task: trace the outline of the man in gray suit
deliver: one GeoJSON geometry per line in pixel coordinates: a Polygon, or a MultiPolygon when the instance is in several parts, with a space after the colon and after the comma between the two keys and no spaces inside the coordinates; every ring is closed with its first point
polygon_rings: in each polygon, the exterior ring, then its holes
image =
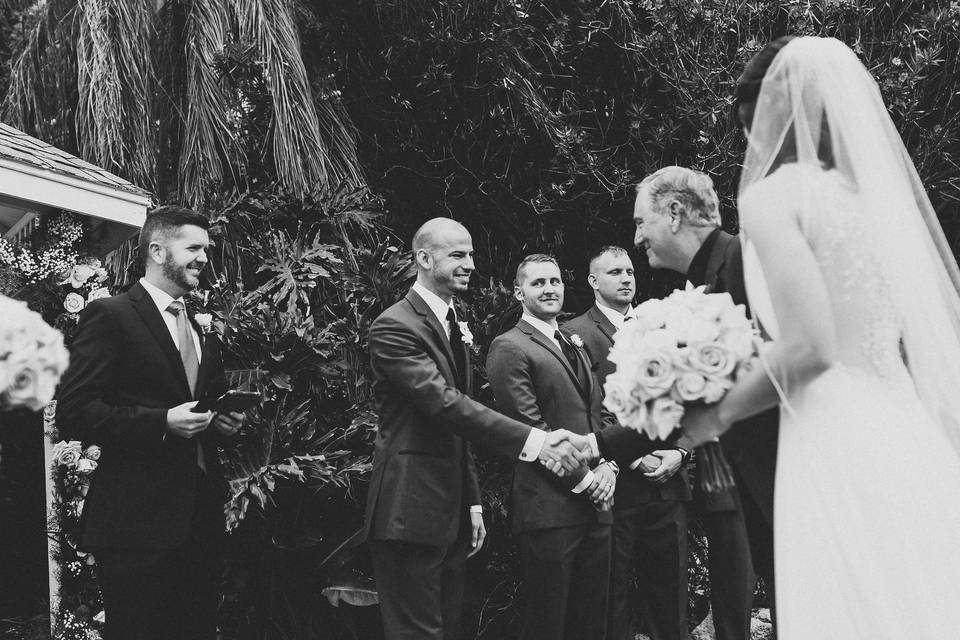
{"type": "MultiPolygon", "coordinates": [[[[516,465],[512,493],[513,531],[517,535],[522,562],[523,588],[526,604],[520,638],[545,640],[603,638],[609,585],[611,512],[608,504],[616,485],[617,464],[604,461],[593,470],[559,479],[537,465],[516,465]]],[[[604,424],[601,393],[579,339],[566,336],[559,330],[556,319],[562,309],[564,292],[560,269],[555,259],[540,253],[524,258],[517,270],[515,293],[523,306],[523,316],[517,325],[494,340],[488,354],[487,372],[499,409],[529,425],[545,429],[558,424],[581,436],[600,430],[604,424]]]]}
{"type": "MultiPolygon", "coordinates": [[[[683,466],[688,456],[686,451],[661,444],[661,448],[645,457],[634,460],[615,458],[622,468],[615,494],[612,539],[611,612],[608,637],[612,640],[632,640],[630,593],[636,566],[641,595],[640,604],[648,635],[654,640],[683,640],[687,636],[687,505],[691,499],[691,490],[683,466]]],[[[634,267],[627,251],[620,247],[608,246],[599,250],[590,261],[588,281],[595,294],[595,303],[584,313],[564,324],[565,333],[579,335],[592,361],[600,387],[617,367],[607,357],[614,340],[614,334],[629,320],[635,291],[634,267]]]]}
{"type": "Polygon", "coordinates": [[[554,463],[570,473],[580,467],[581,455],[565,440],[566,432],[534,428],[496,412],[469,398],[471,379],[469,348],[472,337],[465,323],[458,319],[452,303],[454,295],[466,291],[474,267],[472,239],[466,228],[451,219],[435,218],[422,225],[412,241],[418,272],[417,281],[406,297],[382,313],[369,329],[369,348],[379,420],[366,512],[365,533],[370,544],[386,639],[453,640],[459,637],[465,558],[481,548],[485,536],[478,484],[467,440],[539,468],[537,461],[554,463]]]}

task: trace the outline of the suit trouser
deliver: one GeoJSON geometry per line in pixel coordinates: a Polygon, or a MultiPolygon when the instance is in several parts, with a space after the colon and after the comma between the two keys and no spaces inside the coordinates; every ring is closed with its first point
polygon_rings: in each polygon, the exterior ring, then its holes
{"type": "Polygon", "coordinates": [[[647,633],[654,640],[684,640],[687,636],[687,502],[658,500],[654,502],[632,505],[616,509],[612,535],[612,562],[610,596],[611,613],[608,637],[612,640],[633,640],[635,635],[631,623],[631,609],[632,581],[635,571],[639,574],[640,608],[647,627],[647,633]]]}
{"type": "Polygon", "coordinates": [[[610,554],[611,528],[609,524],[590,523],[581,525],[533,530],[519,534],[518,540],[522,562],[523,579],[522,592],[526,598],[520,639],[525,640],[596,640],[605,636],[610,569],[610,554]]]}
{"type": "Polygon", "coordinates": [[[370,545],[382,619],[384,628],[385,640],[459,640],[463,600],[465,567],[468,545],[466,540],[457,541],[453,546],[443,547],[392,540],[370,540],[370,545]]]}
{"type": "Polygon", "coordinates": [[[198,469],[198,499],[188,540],[180,546],[170,549],[98,549],[94,551],[104,604],[105,619],[104,640],[212,640],[216,639],[223,545],[222,495],[198,469]]]}
{"type": "MultiPolygon", "coordinates": [[[[709,571],[711,587],[711,607],[718,640],[749,640],[752,608],[757,574],[762,575],[772,604],[775,600],[773,589],[773,531],[760,509],[747,491],[742,489],[732,491],[737,507],[733,510],[709,512],[702,515],[709,544],[709,571]]],[[[737,477],[738,487],[743,487],[742,482],[737,477]]]]}

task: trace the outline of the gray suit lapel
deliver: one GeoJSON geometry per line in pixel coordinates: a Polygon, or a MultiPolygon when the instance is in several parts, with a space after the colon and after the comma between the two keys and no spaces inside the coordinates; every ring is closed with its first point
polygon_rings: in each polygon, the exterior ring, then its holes
{"type": "MultiPolygon", "coordinates": [[[[560,349],[550,340],[539,331],[522,319],[517,326],[522,332],[527,334],[533,342],[537,343],[549,352],[564,368],[575,386],[583,393],[584,389],[579,379],[560,349]]],[[[581,362],[583,362],[583,357],[580,353],[581,362]]]]}
{"type": "Polygon", "coordinates": [[[436,340],[440,345],[445,356],[447,372],[451,375],[447,375],[448,381],[454,381],[453,386],[457,386],[455,382],[457,380],[455,360],[450,342],[441,324],[424,300],[415,292],[412,290],[407,293],[406,299],[410,304],[417,314],[421,316],[433,333],[436,340]]]}
{"type": "Polygon", "coordinates": [[[614,335],[617,330],[610,320],[599,310],[596,305],[596,304],[590,308],[589,313],[590,317],[597,325],[600,330],[607,338],[612,345],[614,341],[614,335]]]}

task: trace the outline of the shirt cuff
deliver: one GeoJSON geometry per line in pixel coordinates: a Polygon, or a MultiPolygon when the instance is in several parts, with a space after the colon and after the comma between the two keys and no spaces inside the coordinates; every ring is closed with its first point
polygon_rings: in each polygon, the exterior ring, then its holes
{"type": "Polygon", "coordinates": [[[593,459],[600,459],[601,457],[600,451],[597,442],[595,433],[590,433],[586,435],[590,445],[593,459]]]}
{"type": "Polygon", "coordinates": [[[520,454],[519,459],[525,461],[535,461],[538,459],[546,437],[547,432],[537,428],[532,428],[520,454]]]}
{"type": "Polygon", "coordinates": [[[632,462],[629,466],[630,471],[631,470],[636,470],[640,465],[642,461],[642,457],[638,458],[632,462]]]}
{"type": "Polygon", "coordinates": [[[595,476],[592,471],[588,470],[582,480],[572,489],[572,493],[576,494],[580,494],[588,487],[593,483],[595,476]]]}
{"type": "Polygon", "coordinates": [[[482,514],[483,512],[482,505],[477,504],[479,505],[471,505],[469,509],[470,513],[475,513],[482,514]]]}

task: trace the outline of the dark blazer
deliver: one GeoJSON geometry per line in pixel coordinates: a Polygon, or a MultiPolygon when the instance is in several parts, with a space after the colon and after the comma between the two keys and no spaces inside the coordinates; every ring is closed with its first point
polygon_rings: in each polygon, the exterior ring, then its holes
{"type": "Polygon", "coordinates": [[[365,535],[375,539],[401,541],[447,547],[455,541],[469,505],[481,503],[472,457],[465,440],[480,444],[504,456],[518,459],[531,428],[472,400],[467,394],[473,380],[468,370],[465,384],[458,380],[452,348],[468,350],[466,344],[451,345],[439,321],[422,298],[412,290],[403,299],[379,315],[369,331],[369,345],[379,423],[366,510],[365,535]]]}
{"type": "MultiPolygon", "coordinates": [[[[742,482],[741,490],[748,490],[772,526],[773,520],[773,497],[778,437],[779,409],[772,409],[735,424],[720,440],[723,450],[742,482]]],[[[700,250],[694,257],[687,275],[690,282],[696,286],[706,285],[708,293],[728,292],[736,304],[745,304],[749,316],[750,310],[743,275],[742,251],[739,238],[717,229],[705,241],[700,250]]],[[[723,510],[736,508],[732,498],[729,494],[702,494],[703,506],[709,510],[723,510]]]]}
{"type": "MultiPolygon", "coordinates": [[[[601,389],[608,375],[616,370],[616,365],[606,358],[614,342],[615,327],[607,317],[594,304],[583,314],[565,323],[563,329],[567,334],[580,336],[584,343],[584,348],[593,364],[593,368],[601,389]]],[[[623,465],[618,480],[616,494],[615,509],[633,505],[661,500],[690,501],[691,495],[686,469],[682,469],[663,485],[656,485],[645,478],[642,472],[630,470],[628,465],[623,465]]],[[[664,442],[660,448],[670,448],[664,442]]]]}
{"type": "MultiPolygon", "coordinates": [[[[549,431],[553,428],[564,428],[579,435],[599,431],[604,425],[600,388],[590,371],[590,364],[584,353],[577,348],[582,374],[578,377],[563,354],[551,341],[522,319],[516,326],[495,339],[490,346],[487,362],[487,374],[499,408],[508,415],[534,427],[549,431]]],[[[570,526],[592,522],[612,522],[610,511],[598,512],[585,494],[574,494],[571,490],[582,477],[583,473],[570,477],[558,478],[539,464],[518,464],[515,469],[512,496],[513,509],[512,520],[514,533],[553,527],[570,526]]]]}
{"type": "MultiPolygon", "coordinates": [[[[156,305],[139,282],[126,293],[91,302],[81,314],[71,351],[70,365],[61,380],[55,421],[65,436],[102,447],[99,464],[86,497],[81,521],[83,545],[87,548],[165,549],[180,546],[188,540],[198,498],[196,446],[193,440],[166,434],[166,410],[193,399],[179,353],[156,305]]],[[[196,397],[200,397],[211,382],[224,376],[218,340],[204,334],[194,325],[202,345],[196,397]]],[[[217,452],[225,440],[211,427],[200,434],[209,484],[222,496],[226,489],[217,452]]],[[[209,514],[209,535],[217,535],[223,532],[222,514],[209,514]]]]}

